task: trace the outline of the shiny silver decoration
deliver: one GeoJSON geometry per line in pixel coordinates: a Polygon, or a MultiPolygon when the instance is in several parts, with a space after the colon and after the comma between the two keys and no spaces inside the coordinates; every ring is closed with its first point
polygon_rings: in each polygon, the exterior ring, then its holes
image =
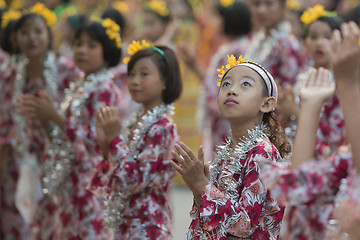
{"type": "MultiPolygon", "coordinates": [[[[174,108],[172,104],[165,104],[163,103],[158,106],[154,107],[152,111],[147,111],[147,113],[142,116],[142,113],[135,114],[134,118],[127,125],[129,129],[137,124],[138,128],[133,131],[133,136],[130,140],[130,133],[128,134],[127,141],[129,146],[129,150],[131,155],[136,160],[139,154],[137,147],[139,143],[142,136],[147,133],[154,124],[159,119],[167,116],[167,114],[174,114],[174,108]]],[[[124,203],[126,199],[130,197],[131,193],[127,191],[122,190],[121,192],[115,192],[111,194],[105,202],[106,207],[105,212],[104,225],[117,231],[120,222],[122,218],[125,207],[124,203]]]]}
{"type": "MultiPolygon", "coordinates": [[[[58,126],[54,126],[53,130],[50,133],[50,141],[49,146],[47,149],[47,160],[43,167],[43,171],[44,175],[43,179],[43,191],[45,194],[54,195],[62,188],[72,171],[72,166],[76,159],[76,153],[66,135],[58,126]]],[[[71,82],[69,88],[65,90],[65,95],[64,100],[60,105],[60,111],[62,115],[66,116],[66,112],[69,108],[72,114],[71,121],[77,122],[81,121],[81,114],[84,106],[89,97],[90,93],[94,91],[99,83],[109,79],[113,76],[107,70],[103,69],[97,73],[91,74],[83,81],[80,80],[75,82],[71,82]]]]}

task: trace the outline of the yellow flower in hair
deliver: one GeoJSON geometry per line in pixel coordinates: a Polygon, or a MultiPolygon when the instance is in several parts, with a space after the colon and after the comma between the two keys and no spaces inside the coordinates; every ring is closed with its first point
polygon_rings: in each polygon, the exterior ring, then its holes
{"type": "MultiPolygon", "coordinates": [[[[137,52],[145,48],[147,48],[151,46],[153,46],[154,45],[144,40],[140,41],[136,41],[134,40],[128,47],[127,53],[131,56],[135,54],[137,52]]],[[[123,62],[127,64],[130,61],[130,57],[125,57],[123,60],[123,62]]]]}
{"type": "Polygon", "coordinates": [[[148,9],[149,9],[155,12],[161,16],[163,17],[167,17],[169,15],[169,11],[166,5],[166,3],[158,0],[151,0],[148,4],[148,9]]]}
{"type": "Polygon", "coordinates": [[[220,0],[221,7],[222,6],[226,8],[233,5],[235,2],[235,0],[220,0]]]}
{"type": "Polygon", "coordinates": [[[312,8],[308,8],[302,15],[300,19],[304,24],[308,25],[319,18],[324,15],[326,11],[325,11],[323,6],[318,4],[312,8]]]}
{"type": "MultiPolygon", "coordinates": [[[[241,63],[252,62],[252,60],[246,59],[243,58],[241,54],[238,59],[233,55],[232,54],[229,58],[229,55],[227,55],[228,59],[227,58],[228,64],[227,63],[226,67],[228,70],[237,65],[241,63]]],[[[216,70],[220,73],[218,75],[219,79],[219,83],[218,81],[217,86],[220,86],[221,81],[225,73],[224,66],[223,66],[219,69],[216,70]]]]}
{"type": "Polygon", "coordinates": [[[44,4],[40,3],[36,3],[30,10],[30,12],[34,13],[44,18],[47,26],[50,27],[55,23],[57,19],[55,13],[50,10],[47,8],[46,8],[44,4]]]}
{"type": "Polygon", "coordinates": [[[106,29],[106,33],[109,38],[109,39],[114,40],[117,47],[117,48],[121,48],[122,44],[120,33],[120,28],[115,22],[108,18],[107,18],[103,20],[95,18],[97,17],[92,17],[91,19],[98,22],[101,22],[102,26],[106,29]]]}
{"type": "Polygon", "coordinates": [[[10,9],[9,11],[5,12],[2,16],[1,23],[1,27],[4,28],[7,26],[10,21],[18,19],[21,17],[21,12],[16,10],[10,9]]]}

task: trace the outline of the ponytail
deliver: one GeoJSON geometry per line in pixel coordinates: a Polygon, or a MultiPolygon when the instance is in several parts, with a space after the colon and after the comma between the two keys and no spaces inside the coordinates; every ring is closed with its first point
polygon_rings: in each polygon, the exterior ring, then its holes
{"type": "Polygon", "coordinates": [[[269,139],[275,146],[278,150],[282,158],[283,158],[291,153],[291,145],[286,135],[285,134],[284,130],[279,124],[277,120],[276,114],[273,112],[268,112],[270,113],[265,113],[263,117],[263,121],[266,125],[269,135],[269,139]]]}

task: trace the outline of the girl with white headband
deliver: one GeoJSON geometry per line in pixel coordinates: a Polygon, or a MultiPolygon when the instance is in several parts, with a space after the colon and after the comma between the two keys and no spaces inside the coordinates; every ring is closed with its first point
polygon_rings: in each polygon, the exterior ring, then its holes
{"type": "Polygon", "coordinates": [[[174,160],[171,164],[182,176],[186,184],[194,194],[194,203],[191,213],[192,221],[187,234],[187,239],[236,239],[240,238],[253,239],[277,239],[280,231],[280,225],[285,208],[271,198],[271,194],[264,186],[260,179],[261,175],[258,164],[258,160],[281,161],[290,151],[290,146],[285,136],[284,132],[278,124],[274,112],[278,95],[276,83],[270,73],[258,64],[245,60],[240,56],[238,60],[232,55],[228,58],[227,72],[222,68],[218,70],[220,79],[217,101],[221,115],[229,121],[231,128],[231,135],[224,144],[218,146],[215,159],[210,160],[210,164],[205,164],[202,147],[199,148],[198,157],[183,143],[177,144],[173,153],[174,160]]]}

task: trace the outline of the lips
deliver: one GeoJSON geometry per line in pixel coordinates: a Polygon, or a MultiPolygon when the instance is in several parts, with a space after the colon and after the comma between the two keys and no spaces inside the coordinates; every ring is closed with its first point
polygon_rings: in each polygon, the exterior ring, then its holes
{"type": "Polygon", "coordinates": [[[315,51],[316,58],[317,56],[319,58],[324,56],[324,55],[323,51],[319,50],[315,51]]]}
{"type": "Polygon", "coordinates": [[[232,98],[228,98],[226,99],[224,104],[227,105],[234,105],[239,103],[232,98]]]}
{"type": "Polygon", "coordinates": [[[136,89],[132,89],[129,91],[133,94],[137,94],[141,92],[140,90],[136,89]]]}

